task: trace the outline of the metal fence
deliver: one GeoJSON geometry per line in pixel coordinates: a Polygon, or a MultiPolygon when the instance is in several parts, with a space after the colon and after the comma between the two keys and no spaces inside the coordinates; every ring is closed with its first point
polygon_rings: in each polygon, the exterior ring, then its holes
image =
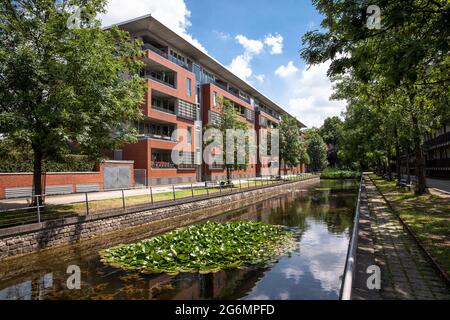
{"type": "Polygon", "coordinates": [[[359,223],[360,217],[360,206],[362,185],[363,177],[361,177],[358,195],[357,202],[356,210],[355,211],[353,228],[349,247],[344,271],[344,276],[341,288],[340,300],[351,300],[352,289],[354,277],[356,266],[356,257],[358,242],[359,223]]]}
{"type": "Polygon", "coordinates": [[[0,228],[3,228],[71,217],[111,213],[123,214],[144,211],[151,209],[195,201],[262,188],[308,179],[316,176],[312,174],[297,174],[299,175],[276,176],[270,176],[248,179],[234,179],[231,184],[224,181],[211,181],[189,184],[138,188],[140,189],[124,189],[101,192],[88,192],[73,194],[65,196],[55,196],[37,195],[31,198],[14,199],[23,203],[17,203],[17,207],[0,209],[0,228]]]}

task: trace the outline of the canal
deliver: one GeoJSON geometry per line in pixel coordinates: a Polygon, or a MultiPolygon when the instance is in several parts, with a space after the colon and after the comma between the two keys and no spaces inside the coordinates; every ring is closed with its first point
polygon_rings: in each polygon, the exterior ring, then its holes
{"type": "Polygon", "coordinates": [[[98,250],[109,247],[117,243],[131,243],[147,238],[146,231],[119,236],[112,239],[102,239],[89,244],[81,243],[62,249],[47,251],[43,253],[16,259],[0,264],[0,300],[5,299],[338,299],[352,225],[352,219],[355,209],[359,181],[347,180],[341,181],[325,180],[280,196],[271,198],[241,209],[224,213],[209,220],[222,221],[245,219],[286,226],[295,232],[298,238],[298,248],[288,256],[284,256],[265,266],[218,272],[213,274],[145,275],[105,266],[99,259],[98,250]],[[81,289],[67,290],[66,280],[69,276],[66,272],[69,265],[77,265],[81,271],[81,289]]]}

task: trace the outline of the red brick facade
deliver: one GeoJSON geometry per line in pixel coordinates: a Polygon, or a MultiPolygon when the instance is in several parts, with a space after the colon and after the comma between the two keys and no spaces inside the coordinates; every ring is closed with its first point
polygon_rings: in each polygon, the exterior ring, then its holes
{"type": "MultiPolygon", "coordinates": [[[[66,188],[70,188],[70,192],[78,192],[81,185],[97,185],[99,191],[104,190],[104,168],[109,166],[129,166],[131,174],[130,177],[131,178],[130,185],[132,188],[134,185],[134,177],[133,173],[134,165],[128,162],[114,162],[104,161],[98,167],[98,171],[94,172],[67,172],[55,173],[49,172],[42,175],[42,184],[45,189],[56,186],[66,186],[66,188]]],[[[0,173],[0,199],[6,198],[6,189],[25,188],[31,188],[33,184],[33,177],[32,173],[0,173]]]]}

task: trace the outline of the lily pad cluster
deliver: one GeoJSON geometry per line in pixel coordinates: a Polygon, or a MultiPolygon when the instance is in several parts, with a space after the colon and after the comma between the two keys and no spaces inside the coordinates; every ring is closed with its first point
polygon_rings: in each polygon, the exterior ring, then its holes
{"type": "Polygon", "coordinates": [[[209,222],[177,229],[169,233],[133,244],[121,245],[100,251],[101,262],[127,270],[134,270],[144,273],[161,273],[176,274],[180,272],[191,272],[210,273],[226,269],[236,269],[248,265],[257,265],[265,263],[289,252],[297,246],[297,242],[293,233],[280,226],[269,225],[260,222],[244,221],[235,221],[224,223],[209,222]]]}

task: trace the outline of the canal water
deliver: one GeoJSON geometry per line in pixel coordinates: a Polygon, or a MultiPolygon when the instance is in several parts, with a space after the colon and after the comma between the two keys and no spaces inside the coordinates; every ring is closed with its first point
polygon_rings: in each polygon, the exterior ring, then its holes
{"type": "MultiPolygon", "coordinates": [[[[40,257],[35,254],[31,261],[28,257],[15,260],[13,265],[0,271],[0,300],[5,299],[338,299],[352,225],[352,219],[356,204],[358,181],[349,180],[341,181],[325,180],[299,189],[284,195],[271,198],[241,209],[224,213],[210,220],[221,222],[242,219],[262,221],[266,223],[287,226],[297,233],[299,245],[295,251],[263,267],[249,267],[237,270],[223,271],[212,274],[144,275],[119,269],[102,264],[99,259],[98,250],[112,245],[107,239],[90,246],[81,244],[63,251],[47,252],[40,257]],[[72,290],[67,289],[67,268],[71,265],[79,266],[81,273],[81,288],[72,290]]],[[[147,238],[144,231],[142,235],[124,236],[121,242],[126,243],[147,238]]]]}

